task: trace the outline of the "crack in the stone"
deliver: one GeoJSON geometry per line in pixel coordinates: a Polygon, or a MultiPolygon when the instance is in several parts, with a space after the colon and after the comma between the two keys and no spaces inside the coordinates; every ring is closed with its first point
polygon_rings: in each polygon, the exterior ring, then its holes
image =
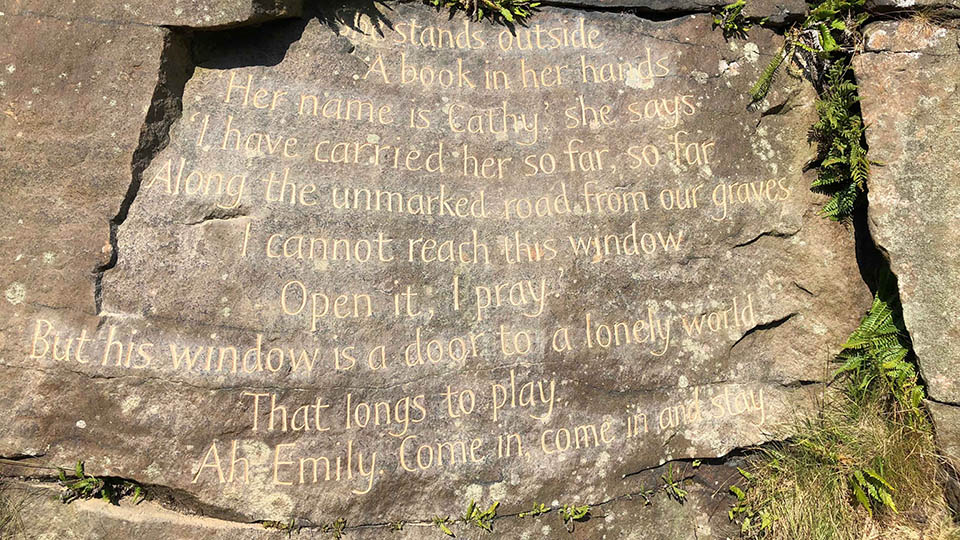
{"type": "Polygon", "coordinates": [[[952,407],[960,407],[960,402],[946,401],[934,398],[933,398],[928,395],[924,399],[927,401],[935,403],[941,405],[952,407]]]}
{"type": "Polygon", "coordinates": [[[760,126],[766,117],[771,116],[785,115],[798,107],[798,105],[793,104],[792,101],[801,91],[797,88],[793,88],[788,94],[780,103],[770,106],[761,112],[757,122],[756,127],[760,126]]]}
{"type": "MultiPolygon", "coordinates": [[[[239,513],[205,503],[181,489],[157,484],[143,483],[133,479],[123,477],[106,475],[94,475],[100,479],[117,482],[131,482],[143,487],[146,499],[173,513],[190,517],[201,517],[234,525],[264,526],[273,523],[287,523],[291,520],[251,519],[239,513]]],[[[435,528],[433,518],[415,518],[405,519],[401,517],[391,521],[375,521],[352,524],[347,523],[343,531],[386,528],[401,520],[405,526],[435,528]]],[[[633,501],[641,498],[645,499],[656,494],[642,488],[638,490],[632,490],[595,502],[582,502],[593,510],[621,501],[633,501]]],[[[62,485],[57,475],[35,474],[33,475],[15,475],[16,479],[33,487],[61,489],[62,485]]],[[[314,530],[329,531],[330,524],[324,522],[318,523],[306,518],[293,518],[293,530],[314,530]]],[[[498,514],[491,519],[496,522],[511,519],[519,519],[524,510],[514,512],[498,514]]],[[[665,466],[670,463],[691,463],[694,458],[670,460],[645,470],[654,470],[665,466]]],[[[720,459],[702,458],[703,463],[724,464],[720,459]]],[[[548,506],[548,514],[559,510],[561,506],[548,506]]],[[[57,471],[60,467],[42,466],[33,467],[57,471]]],[[[464,524],[459,518],[450,524],[464,524]]],[[[640,472],[622,476],[624,479],[630,476],[634,476],[640,472]]],[[[602,518],[604,515],[593,515],[592,518],[602,518]]],[[[102,503],[98,500],[91,502],[102,503]]]]}
{"type": "Polygon", "coordinates": [[[214,221],[225,221],[249,216],[248,215],[245,208],[240,207],[229,209],[225,209],[218,207],[214,207],[204,216],[198,220],[184,223],[183,225],[190,226],[200,225],[207,222],[214,221]]]}
{"type": "Polygon", "coordinates": [[[802,388],[809,386],[824,385],[828,384],[827,382],[818,380],[808,379],[796,379],[794,380],[780,383],[780,386],[793,389],[802,388]]]}
{"type": "Polygon", "coordinates": [[[793,285],[805,293],[813,297],[817,297],[818,295],[805,287],[798,282],[794,280],[793,285]]]}
{"type": "Polygon", "coordinates": [[[140,133],[138,145],[132,156],[131,165],[131,180],[116,214],[110,221],[109,229],[110,259],[105,263],[97,266],[94,270],[94,296],[95,314],[100,315],[103,309],[103,281],[105,272],[116,267],[118,260],[118,230],[127,218],[131,207],[140,190],[143,173],[157,154],[168,145],[170,128],[182,113],[182,98],[185,85],[195,70],[189,60],[189,52],[186,42],[185,36],[175,31],[165,30],[163,49],[161,53],[157,81],[140,133]]]}
{"type": "MultiPolygon", "coordinates": [[[[233,523],[256,523],[248,517],[237,511],[203,502],[199,498],[185,490],[164,485],[145,482],[132,478],[112,475],[100,474],[90,470],[86,471],[102,481],[119,484],[128,483],[140,486],[143,490],[145,499],[153,502],[168,510],[184,515],[210,518],[233,523]]],[[[35,485],[40,484],[58,488],[62,487],[58,474],[26,474],[14,476],[17,480],[35,485]]],[[[19,466],[35,469],[72,471],[74,466],[60,467],[44,465],[13,463],[4,463],[9,466],[19,466]]]]}
{"type": "Polygon", "coordinates": [[[931,52],[928,50],[900,50],[878,49],[871,49],[863,54],[897,54],[918,55],[942,58],[956,57],[956,54],[943,54],[931,52]]]}
{"type": "Polygon", "coordinates": [[[771,330],[784,324],[798,314],[798,312],[793,311],[782,317],[766,323],[758,324],[749,329],[729,347],[731,351],[747,337],[759,331],[771,330]]]}
{"type": "Polygon", "coordinates": [[[783,238],[788,238],[794,236],[800,232],[800,228],[795,229],[797,230],[785,232],[773,230],[768,231],[764,231],[749,240],[735,244],[732,248],[733,249],[741,248],[752,244],[764,237],[783,238]]]}
{"type": "Polygon", "coordinates": [[[541,0],[540,7],[562,8],[575,11],[624,14],[634,15],[638,18],[655,22],[668,22],[694,15],[710,15],[715,7],[722,5],[720,1],[715,5],[710,3],[700,4],[696,7],[682,8],[667,8],[659,9],[649,6],[636,5],[632,6],[616,6],[597,4],[590,4],[575,0],[541,0]]]}
{"type": "Polygon", "coordinates": [[[670,465],[679,463],[692,465],[695,462],[700,462],[712,465],[724,465],[731,455],[739,455],[738,453],[743,451],[743,447],[737,447],[720,456],[692,457],[676,458],[665,460],[655,465],[646,466],[639,469],[622,475],[622,479],[633,477],[641,474],[663,468],[670,465]]]}
{"type": "MultiPolygon", "coordinates": [[[[633,15],[638,18],[655,22],[667,22],[693,15],[704,15],[711,16],[718,10],[725,6],[728,2],[719,0],[691,2],[689,6],[675,6],[665,5],[656,8],[654,0],[648,0],[647,5],[641,5],[636,2],[629,4],[625,2],[618,5],[604,4],[589,0],[542,0],[539,6],[561,8],[586,12],[612,13],[633,15]]],[[[802,20],[804,13],[786,11],[774,9],[764,14],[754,14],[744,17],[749,21],[758,25],[762,22],[765,28],[781,35],[793,23],[802,20]]]]}
{"type": "Polygon", "coordinates": [[[34,454],[22,453],[18,453],[7,455],[0,455],[0,463],[7,462],[19,462],[30,459],[34,459],[45,456],[44,452],[34,454]]]}

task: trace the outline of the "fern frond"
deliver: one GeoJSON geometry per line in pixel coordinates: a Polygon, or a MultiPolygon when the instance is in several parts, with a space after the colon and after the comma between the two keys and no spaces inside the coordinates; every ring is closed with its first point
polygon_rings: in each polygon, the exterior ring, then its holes
{"type": "Polygon", "coordinates": [[[851,183],[839,191],[833,194],[831,198],[822,208],[820,212],[821,215],[835,221],[842,221],[849,218],[853,213],[858,193],[856,184],[851,183]]]}
{"type": "Polygon", "coordinates": [[[834,172],[826,171],[821,171],[818,177],[812,182],[811,187],[813,191],[821,193],[830,194],[834,192],[837,184],[843,183],[846,179],[842,176],[834,172]]]}
{"type": "Polygon", "coordinates": [[[758,79],[751,89],[750,94],[754,103],[763,100],[769,92],[776,74],[787,57],[786,50],[787,45],[785,42],[776,53],[771,61],[763,71],[758,79]]]}
{"type": "Polygon", "coordinates": [[[890,396],[915,418],[922,414],[919,405],[923,397],[923,390],[918,386],[916,369],[909,359],[910,344],[905,331],[895,285],[891,277],[879,287],[870,310],[857,328],[843,345],[843,350],[837,357],[845,363],[836,371],[836,375],[845,374],[849,377],[849,390],[854,397],[864,397],[877,394],[890,396]]]}

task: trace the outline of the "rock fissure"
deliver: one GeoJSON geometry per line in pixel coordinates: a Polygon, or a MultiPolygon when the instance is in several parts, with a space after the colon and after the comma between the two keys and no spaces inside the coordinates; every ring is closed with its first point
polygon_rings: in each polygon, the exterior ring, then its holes
{"type": "Polygon", "coordinates": [[[774,329],[786,323],[799,314],[796,312],[791,312],[781,317],[766,323],[758,324],[750,328],[739,337],[730,347],[731,352],[742,342],[748,337],[758,332],[770,330],[774,329]]]}
{"type": "Polygon", "coordinates": [[[799,228],[793,231],[787,231],[771,230],[762,232],[750,239],[733,245],[731,249],[735,249],[745,247],[755,243],[756,242],[765,237],[778,238],[783,239],[792,237],[799,233],[800,229],[799,228]]]}
{"type": "Polygon", "coordinates": [[[166,147],[169,141],[169,131],[174,122],[179,118],[182,111],[182,100],[184,87],[194,71],[189,59],[189,51],[185,36],[175,31],[167,30],[164,40],[156,86],[140,133],[139,142],[131,160],[131,181],[120,203],[116,214],[109,222],[109,260],[94,269],[94,305],[98,316],[103,310],[103,283],[104,273],[112,269],[117,265],[119,254],[118,229],[124,223],[140,189],[143,173],[156,155],[166,147]]]}
{"type": "Polygon", "coordinates": [[[540,2],[541,7],[548,8],[553,7],[585,12],[628,14],[638,18],[654,22],[668,22],[692,15],[708,15],[717,7],[713,4],[707,3],[681,9],[673,8],[658,9],[650,6],[639,5],[639,1],[633,5],[624,4],[618,5],[585,2],[574,0],[545,0],[540,2]]]}

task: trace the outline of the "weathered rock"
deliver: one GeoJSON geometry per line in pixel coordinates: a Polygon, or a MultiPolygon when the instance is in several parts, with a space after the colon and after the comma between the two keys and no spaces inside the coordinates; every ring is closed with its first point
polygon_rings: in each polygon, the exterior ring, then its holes
{"type": "MultiPolygon", "coordinates": [[[[116,216],[131,182],[131,161],[156,87],[166,30],[136,26],[113,26],[5,13],[0,19],[0,100],[0,204],[5,210],[0,217],[0,230],[4,231],[1,243],[0,283],[4,312],[15,316],[0,318],[1,344],[27,322],[18,315],[39,308],[56,309],[79,324],[96,311],[94,269],[111,261],[110,220],[116,216]]],[[[12,338],[6,346],[18,348],[12,338]]]]}
{"type": "MultiPolygon", "coordinates": [[[[153,540],[177,540],[189,538],[208,538],[216,540],[247,539],[275,539],[288,537],[283,531],[265,528],[262,524],[233,522],[198,516],[188,516],[162,507],[154,502],[148,501],[134,505],[132,500],[126,499],[118,505],[112,505],[101,500],[79,500],[67,505],[60,502],[58,489],[50,485],[31,482],[6,482],[1,495],[9,506],[18,510],[17,520],[3,529],[4,538],[25,538],[41,540],[63,539],[67,540],[97,538],[109,539],[132,538],[149,538],[153,540]]],[[[303,534],[303,538],[322,537],[303,534]]]]}
{"type": "MultiPolygon", "coordinates": [[[[721,0],[554,0],[553,4],[572,8],[581,7],[589,7],[609,9],[622,9],[627,10],[636,9],[644,11],[661,12],[665,14],[683,13],[692,11],[709,12],[719,10],[732,2],[721,0]]],[[[801,18],[806,13],[807,7],[806,2],[799,0],[749,0],[744,8],[743,15],[750,18],[765,19],[770,23],[778,24],[801,18]]]]}
{"type": "MultiPolygon", "coordinates": [[[[960,355],[960,324],[956,315],[960,310],[960,268],[956,265],[960,252],[960,185],[957,181],[958,168],[953,159],[960,141],[957,134],[960,102],[955,74],[960,65],[957,46],[958,32],[917,21],[904,21],[870,25],[867,30],[867,52],[860,57],[856,66],[871,158],[883,164],[872,169],[869,197],[869,224],[874,240],[890,261],[891,268],[898,277],[906,327],[911,336],[929,398],[941,402],[960,405],[960,382],[956,375],[956,360],[960,355]]],[[[960,412],[952,405],[930,408],[938,428],[953,433],[952,426],[960,425],[960,412]]],[[[948,451],[955,449],[957,442],[941,436],[941,442],[948,451]]]]}
{"type": "Polygon", "coordinates": [[[929,15],[936,13],[947,15],[951,14],[955,15],[958,8],[960,8],[960,3],[953,0],[866,0],[866,7],[872,12],[898,12],[921,11],[929,15]]]}
{"type": "Polygon", "coordinates": [[[275,19],[300,16],[303,6],[303,0],[170,0],[127,2],[107,2],[96,0],[85,0],[66,2],[59,0],[37,0],[25,5],[19,3],[10,10],[14,14],[62,20],[67,19],[105,25],[126,24],[138,24],[158,26],[176,26],[200,28],[224,28],[260,23],[275,19]]]}
{"type": "MultiPolygon", "coordinates": [[[[758,111],[749,109],[747,92],[780,39],[768,30],[752,30],[749,42],[726,42],[702,14],[656,23],[617,13],[544,8],[531,28],[508,29],[470,22],[416,4],[400,4],[360,20],[341,12],[255,30],[281,46],[197,34],[187,55],[179,36],[169,37],[164,62],[143,66],[149,87],[127,86],[139,123],[117,114],[99,122],[131,121],[116,182],[89,188],[116,198],[98,211],[88,193],[41,208],[11,202],[6,219],[38,220],[35,234],[14,247],[37,252],[72,210],[84,226],[62,277],[36,272],[5,298],[0,391],[18,420],[0,425],[0,456],[35,455],[54,465],[84,460],[92,474],[119,476],[188,496],[194,510],[231,521],[304,519],[316,524],[342,515],[350,523],[426,520],[499,499],[502,513],[522,512],[534,502],[596,504],[643,490],[631,474],[675,459],[721,457],[736,448],[770,441],[816,400],[831,357],[870,302],[858,277],[851,232],[816,216],[822,198],[808,191],[813,90],[787,77],[758,111]],[[107,253],[91,261],[86,242],[110,246],[110,219],[116,224],[116,266],[107,253]]],[[[584,538],[600,530],[624,538],[678,511],[682,519],[645,537],[676,538],[676,532],[718,525],[698,514],[706,498],[681,509],[658,500],[651,516],[630,505],[612,521],[588,521],[584,538]]],[[[10,182],[54,197],[100,170],[83,168],[59,178],[50,162],[36,175],[9,168],[10,182]]],[[[80,148],[93,148],[108,131],[96,125],[80,148]]],[[[87,101],[59,97],[58,106],[92,107],[87,101]]],[[[2,266],[5,288],[19,267],[2,266]]],[[[30,32],[20,15],[16,32],[30,32]]]]}
{"type": "MultiPolygon", "coordinates": [[[[19,510],[19,523],[2,531],[14,537],[49,539],[144,537],[159,540],[191,538],[234,539],[279,539],[293,537],[305,539],[330,539],[333,519],[321,523],[314,523],[303,520],[281,522],[247,523],[186,514],[171,510],[152,501],[135,504],[128,498],[113,506],[99,500],[80,500],[66,506],[58,501],[59,490],[54,486],[32,482],[8,482],[0,493],[8,505],[19,510]]],[[[682,485],[689,494],[684,504],[649,490],[659,481],[656,475],[630,479],[636,492],[591,508],[588,518],[564,523],[556,508],[543,514],[521,517],[501,513],[491,524],[497,538],[568,538],[572,540],[600,538],[634,540],[657,538],[673,540],[736,537],[736,527],[727,517],[728,500],[723,495],[723,486],[737,472],[726,467],[714,468],[705,466],[697,471],[697,482],[687,481],[682,485]]],[[[398,540],[414,540],[446,537],[430,519],[413,521],[399,519],[389,524],[366,522],[344,522],[343,537],[355,540],[393,539],[398,540]]],[[[460,538],[470,538],[481,531],[474,525],[463,524],[459,515],[451,515],[448,527],[460,538]]],[[[692,471],[688,464],[683,470],[692,471]]]]}

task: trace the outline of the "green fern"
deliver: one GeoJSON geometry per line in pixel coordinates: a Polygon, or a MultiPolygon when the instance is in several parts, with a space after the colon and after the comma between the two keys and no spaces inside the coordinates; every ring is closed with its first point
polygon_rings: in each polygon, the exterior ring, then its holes
{"type": "Polygon", "coordinates": [[[792,58],[794,47],[792,40],[787,40],[776,53],[771,61],[764,70],[750,91],[753,102],[758,102],[763,100],[769,92],[775,77],[779,69],[787,58],[792,58]]]}
{"type": "Polygon", "coordinates": [[[898,511],[893,499],[892,492],[896,490],[882,475],[883,470],[882,461],[879,461],[879,467],[875,470],[869,467],[853,470],[849,480],[851,488],[858,503],[863,506],[871,516],[874,510],[874,506],[878,504],[887,507],[896,513],[898,511]]]}
{"type": "Polygon", "coordinates": [[[529,0],[422,0],[428,4],[440,8],[448,8],[451,12],[462,10],[474,17],[479,21],[486,17],[508,23],[524,23],[541,3],[529,0]]]}
{"type": "Polygon", "coordinates": [[[869,15],[864,11],[865,5],[865,0],[825,0],[812,8],[803,24],[803,28],[816,30],[819,48],[817,50],[821,57],[828,59],[835,57],[834,53],[842,54],[848,52],[854,45],[859,38],[859,29],[867,19],[869,15]]]}
{"type": "Polygon", "coordinates": [[[828,89],[816,102],[819,119],[812,128],[812,136],[817,141],[822,160],[819,169],[817,178],[812,184],[813,191],[832,196],[821,210],[821,215],[839,221],[849,218],[854,209],[857,198],[865,190],[871,163],[867,156],[867,151],[863,144],[865,131],[858,105],[859,101],[856,84],[850,80],[848,62],[839,60],[831,68],[827,76],[828,89]]]}
{"type": "Polygon", "coordinates": [[[769,92],[775,75],[784,63],[792,63],[797,53],[808,53],[828,66],[838,61],[844,60],[846,55],[853,51],[860,39],[859,29],[869,16],[864,12],[865,0],[825,0],[813,6],[802,24],[793,26],[787,30],[783,44],[751,90],[751,96],[754,102],[761,101],[769,92]]]}
{"type": "Polygon", "coordinates": [[[742,14],[743,10],[746,5],[746,0],[736,0],[714,12],[713,28],[721,28],[725,38],[737,37],[738,38],[745,38],[754,24],[742,14]]]}
{"type": "Polygon", "coordinates": [[[839,357],[844,363],[836,374],[849,374],[849,389],[852,396],[861,400],[870,395],[889,393],[901,407],[915,417],[921,415],[920,404],[924,396],[923,388],[917,384],[917,374],[914,366],[908,359],[910,347],[901,314],[902,310],[896,295],[895,284],[889,279],[878,289],[869,313],[845,343],[839,357]]]}
{"type": "Polygon", "coordinates": [[[871,165],[864,143],[865,128],[860,112],[857,86],[849,72],[849,57],[856,48],[860,40],[859,29],[867,18],[864,8],[865,0],[825,0],[813,6],[803,24],[792,27],[786,32],[784,42],[758,78],[750,92],[753,103],[761,101],[768,95],[777,74],[783,65],[792,65],[796,58],[802,58],[802,66],[820,66],[808,72],[822,91],[815,105],[820,119],[812,128],[813,138],[818,141],[818,148],[821,160],[817,179],[812,183],[811,190],[831,196],[819,212],[823,216],[840,222],[852,216],[861,193],[865,191],[871,165]],[[826,75],[821,78],[819,69],[826,69],[826,75]]]}

